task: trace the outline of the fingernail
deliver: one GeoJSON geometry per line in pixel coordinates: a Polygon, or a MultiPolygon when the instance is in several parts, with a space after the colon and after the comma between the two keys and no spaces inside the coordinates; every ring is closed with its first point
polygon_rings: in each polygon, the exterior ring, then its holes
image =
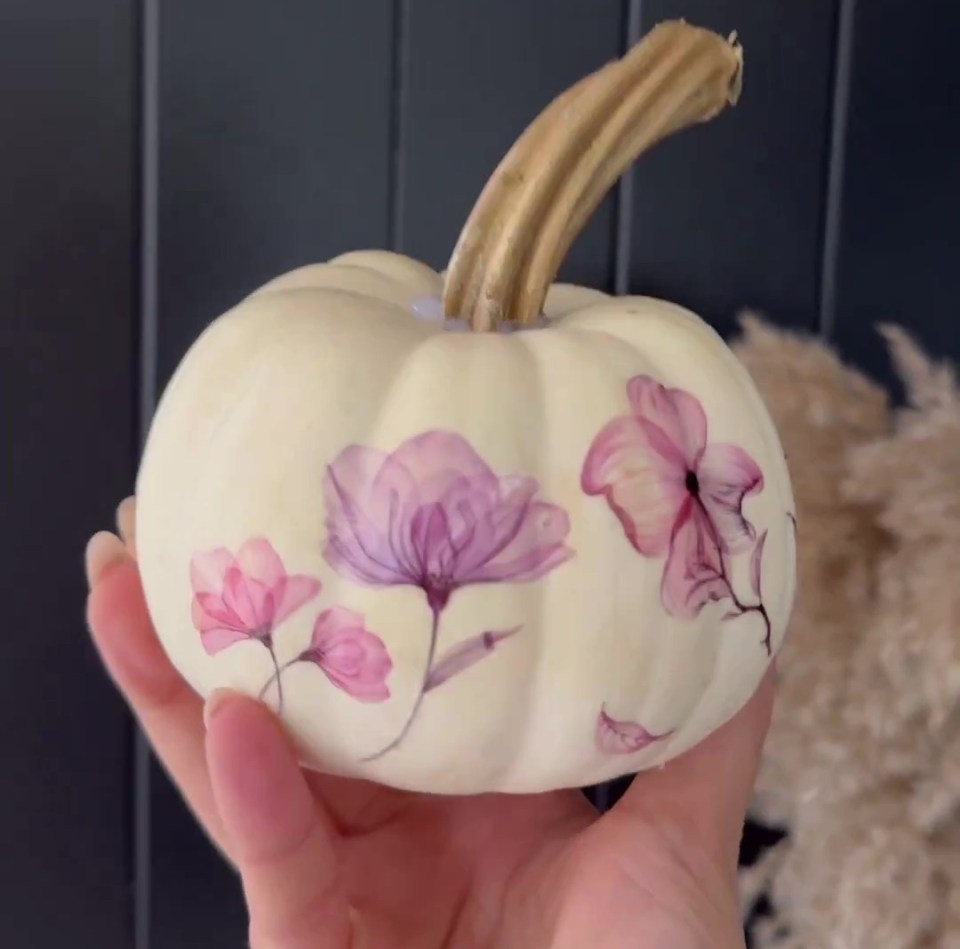
{"type": "Polygon", "coordinates": [[[88,588],[92,588],[94,584],[100,580],[111,567],[130,558],[127,549],[119,537],[109,531],[101,531],[89,539],[85,552],[85,570],[88,588]]]}
{"type": "Polygon", "coordinates": [[[129,496],[120,503],[116,510],[116,523],[120,537],[133,554],[135,548],[135,528],[136,500],[134,496],[129,496]]]}
{"type": "Polygon", "coordinates": [[[228,701],[237,696],[237,693],[232,690],[224,688],[218,688],[213,690],[207,698],[203,707],[203,717],[204,727],[208,729],[214,717],[223,707],[228,701]]]}

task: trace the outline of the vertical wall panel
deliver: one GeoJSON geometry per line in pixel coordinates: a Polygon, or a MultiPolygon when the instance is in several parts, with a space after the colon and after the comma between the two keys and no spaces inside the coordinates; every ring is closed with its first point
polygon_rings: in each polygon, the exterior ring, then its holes
{"type": "MultiPolygon", "coordinates": [[[[169,0],[161,5],[159,80],[159,200],[158,339],[159,381],[163,384],[193,339],[208,322],[266,279],[294,267],[364,246],[384,246],[388,239],[392,9],[389,0],[360,3],[320,3],[308,0],[271,4],[240,0],[169,0]]],[[[246,919],[237,881],[208,844],[158,768],[152,782],[152,949],[178,949],[185,946],[231,949],[246,944],[246,919]]]]}
{"type": "Polygon", "coordinates": [[[391,28],[391,0],[370,0],[364,3],[319,3],[309,0],[272,4],[241,0],[168,0],[161,11],[160,300],[162,324],[160,342],[161,379],[165,380],[194,337],[209,321],[263,281],[287,269],[367,245],[382,246],[387,242],[391,28]]]}
{"type": "Polygon", "coordinates": [[[0,856],[4,870],[0,901],[0,946],[45,949],[77,944],[120,949],[130,946],[127,774],[131,728],[128,715],[102,671],[84,627],[82,555],[86,538],[98,528],[111,526],[116,502],[129,490],[134,458],[136,34],[132,3],[122,0],[10,0],[0,5],[0,179],[3,183],[0,201],[0,519],[5,675],[0,697],[0,744],[4,750],[0,789],[0,856]]]}
{"type": "Polygon", "coordinates": [[[815,324],[819,291],[823,207],[837,0],[773,3],[754,0],[645,0],[641,6],[644,32],[662,19],[679,18],[726,33],[737,30],[745,49],[745,87],[739,106],[711,122],[663,143],[641,161],[635,172],[631,262],[632,290],[666,297],[692,308],[727,333],[738,310],[746,306],[761,308],[772,321],[808,327],[815,324]]]}
{"type": "MultiPolygon", "coordinates": [[[[461,228],[489,175],[523,129],[557,93],[621,52],[624,3],[619,0],[526,0],[485,0],[481,3],[452,3],[447,0],[406,0],[401,69],[402,93],[399,182],[401,189],[397,238],[401,249],[439,268],[445,266],[461,228]]],[[[563,270],[563,277],[605,288],[610,282],[614,207],[612,199],[601,208],[571,253],[563,270]]]]}
{"type": "Polygon", "coordinates": [[[840,209],[835,308],[831,320],[833,335],[844,356],[885,379],[890,378],[887,356],[874,324],[891,321],[905,326],[933,353],[960,359],[960,108],[960,72],[955,65],[955,44],[960,32],[960,7],[937,0],[916,0],[908,6],[897,0],[862,0],[855,9],[843,192],[840,209]]]}

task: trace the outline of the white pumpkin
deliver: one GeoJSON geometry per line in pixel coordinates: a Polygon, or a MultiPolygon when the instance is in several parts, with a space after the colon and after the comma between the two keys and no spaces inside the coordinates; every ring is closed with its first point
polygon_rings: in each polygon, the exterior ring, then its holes
{"type": "Polygon", "coordinates": [[[695,315],[668,302],[557,284],[537,290],[537,253],[548,275],[599,198],[598,162],[606,181],[662,133],[719,111],[739,79],[739,48],[704,31],[668,23],[626,57],[577,86],[530,127],[481,199],[445,278],[418,262],[389,252],[357,252],[282,275],[213,323],[192,346],[166,389],[153,422],[138,480],[138,555],[149,609],[171,660],[201,695],[223,686],[260,696],[281,714],[308,767],[436,793],[525,792],[589,784],[661,764],[696,744],[743,707],[782,641],[794,594],[795,539],[791,485],[777,433],[752,381],[720,337],[695,315]],[[686,89],[698,111],[659,125],[656,104],[686,89]],[[625,90],[638,89],[632,123],[610,130],[625,90]],[[531,175],[513,175],[517,162],[531,164],[531,175]],[[667,78],[650,91],[649,75],[667,78]]]}

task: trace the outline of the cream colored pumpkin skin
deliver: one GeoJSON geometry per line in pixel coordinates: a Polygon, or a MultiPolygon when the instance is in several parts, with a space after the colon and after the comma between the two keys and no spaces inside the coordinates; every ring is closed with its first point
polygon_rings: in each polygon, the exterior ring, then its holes
{"type": "MultiPolygon", "coordinates": [[[[359,252],[289,273],[257,291],[210,326],[190,349],[165,392],[152,425],[138,480],[138,554],[147,600],[161,640],[176,667],[202,696],[222,685],[256,695],[273,674],[272,657],[259,641],[239,641],[210,655],[192,616],[191,560],[196,553],[222,547],[235,552],[252,537],[269,540],[288,573],[318,579],[320,592],[278,624],[271,637],[278,664],[285,665],[308,649],[318,614],[331,609],[350,611],[389,655],[389,674],[359,699],[314,663],[300,662],[285,669],[283,717],[310,767],[434,793],[525,792],[590,784],[667,761],[700,741],[745,705],[768,666],[762,617],[754,611],[729,619],[731,601],[709,602],[693,619],[670,615],[661,601],[665,557],[639,554],[605,497],[586,494],[581,483],[585,459],[599,431],[629,411],[625,386],[638,375],[690,393],[705,408],[709,443],[733,443],[763,470],[763,489],[746,497],[742,513],[767,538],[762,548],[762,594],[775,654],[781,643],[794,595],[795,553],[792,491],[779,439],[751,379],[722,340],[701,319],[673,304],[646,298],[613,298],[586,288],[555,285],[546,303],[550,326],[511,333],[454,332],[416,312],[441,295],[442,277],[414,260],[383,252],[359,252]],[[391,453],[407,440],[427,431],[457,432],[498,476],[524,475],[537,479],[537,498],[566,512],[570,555],[535,580],[471,583],[455,591],[442,611],[435,659],[482,633],[516,631],[426,696],[399,746],[368,762],[401,732],[425,680],[432,614],[425,592],[414,585],[369,585],[335,568],[325,551],[329,539],[324,481],[335,458],[351,444],[391,453]],[[613,754],[596,742],[600,711],[661,737],[635,753],[613,754]]],[[[730,581],[742,601],[751,600],[751,556],[730,559],[730,581]]],[[[276,706],[277,691],[268,690],[264,700],[276,706]]]]}

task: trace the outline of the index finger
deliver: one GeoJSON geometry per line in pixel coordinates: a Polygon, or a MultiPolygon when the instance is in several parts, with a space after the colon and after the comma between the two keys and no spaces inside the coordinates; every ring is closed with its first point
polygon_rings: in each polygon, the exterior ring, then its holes
{"type": "Polygon", "coordinates": [[[153,749],[188,805],[220,850],[226,854],[226,840],[211,790],[205,755],[201,700],[172,666],[156,635],[145,604],[137,566],[123,542],[113,534],[102,532],[91,539],[87,553],[88,572],[91,585],[87,606],[88,626],[105,667],[141,725],[153,749]]]}

